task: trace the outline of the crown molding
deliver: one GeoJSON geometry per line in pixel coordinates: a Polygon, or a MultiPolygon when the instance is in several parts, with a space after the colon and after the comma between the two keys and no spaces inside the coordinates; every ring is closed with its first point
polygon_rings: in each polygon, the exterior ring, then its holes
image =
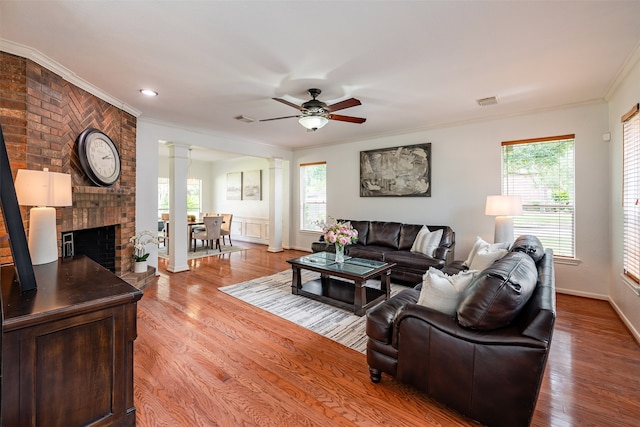
{"type": "Polygon", "coordinates": [[[628,57],[612,82],[605,92],[603,96],[605,100],[609,101],[613,95],[620,85],[624,80],[630,73],[632,69],[635,65],[640,59],[640,40],[636,45],[634,49],[628,57]]]}
{"type": "Polygon", "coordinates": [[[73,72],[59,63],[53,60],[35,49],[4,39],[0,38],[0,51],[1,51],[28,59],[55,73],[70,83],[119,108],[136,117],[140,117],[142,112],[112,96],[78,76],[73,72]]]}

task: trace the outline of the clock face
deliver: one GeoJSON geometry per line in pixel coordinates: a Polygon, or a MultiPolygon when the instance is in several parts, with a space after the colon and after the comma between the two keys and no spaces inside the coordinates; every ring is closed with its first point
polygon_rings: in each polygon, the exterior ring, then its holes
{"type": "Polygon", "coordinates": [[[78,138],[78,152],[81,164],[88,177],[96,184],[100,186],[109,186],[116,182],[120,174],[121,169],[119,153],[112,140],[105,134],[95,129],[86,129],[78,138]]]}

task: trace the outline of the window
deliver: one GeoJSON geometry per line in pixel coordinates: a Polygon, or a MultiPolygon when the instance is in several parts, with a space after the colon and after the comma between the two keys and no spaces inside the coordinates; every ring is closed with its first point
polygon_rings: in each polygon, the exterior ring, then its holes
{"type": "Polygon", "coordinates": [[[575,237],[574,168],[574,145],[575,135],[564,135],[555,137],[503,142],[502,146],[503,162],[503,194],[521,196],[523,207],[523,215],[514,217],[514,232],[516,236],[526,234],[537,235],[544,247],[553,249],[555,257],[575,258],[575,237]]]}
{"type": "MultiPolygon", "coordinates": [[[[194,215],[198,218],[200,216],[202,201],[201,191],[202,189],[202,180],[193,178],[187,178],[187,215],[194,215]]],[[[170,193],[170,183],[169,178],[163,177],[158,177],[158,218],[161,218],[163,213],[169,213],[170,207],[169,201],[170,193]]]]}
{"type": "Polygon", "coordinates": [[[624,242],[623,267],[625,276],[639,284],[640,272],[640,209],[639,202],[640,190],[640,116],[638,112],[638,103],[634,108],[622,117],[623,129],[623,212],[624,242]]]}
{"type": "Polygon", "coordinates": [[[302,230],[313,231],[322,231],[322,225],[326,220],[326,162],[318,162],[320,163],[300,164],[300,222],[302,230]]]}
{"type": "Polygon", "coordinates": [[[168,214],[170,207],[169,201],[170,193],[169,178],[159,177],[158,180],[158,218],[162,218],[162,214],[168,214]]]}

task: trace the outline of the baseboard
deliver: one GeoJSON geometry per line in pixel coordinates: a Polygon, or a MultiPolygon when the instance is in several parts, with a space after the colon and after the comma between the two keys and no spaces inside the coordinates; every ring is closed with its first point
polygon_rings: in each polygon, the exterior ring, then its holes
{"type": "Polygon", "coordinates": [[[559,288],[556,287],[556,292],[558,293],[576,296],[594,299],[609,301],[609,296],[607,295],[599,294],[584,292],[577,291],[569,289],[559,288]]]}
{"type": "Polygon", "coordinates": [[[633,325],[624,314],[620,308],[616,304],[612,299],[608,299],[609,303],[631,333],[635,340],[640,346],[640,333],[635,329],[633,325]]]}

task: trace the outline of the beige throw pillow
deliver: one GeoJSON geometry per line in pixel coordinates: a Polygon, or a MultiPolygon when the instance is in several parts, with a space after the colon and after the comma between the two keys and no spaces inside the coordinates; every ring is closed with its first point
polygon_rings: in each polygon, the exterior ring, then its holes
{"type": "MultiPolygon", "coordinates": [[[[470,268],[478,251],[484,249],[489,252],[499,251],[497,250],[503,249],[508,251],[509,247],[509,242],[501,243],[494,243],[492,244],[483,240],[482,238],[478,236],[469,254],[467,259],[464,261],[463,265],[470,268]]],[[[505,251],[500,258],[506,254],[505,251]]],[[[485,262],[481,263],[484,264],[485,262]]]]}
{"type": "Polygon", "coordinates": [[[432,232],[429,230],[427,226],[423,226],[418,233],[410,251],[416,253],[421,253],[430,256],[434,256],[435,251],[439,245],[442,238],[443,233],[443,229],[438,229],[432,232]]]}
{"type": "Polygon", "coordinates": [[[417,304],[422,305],[437,311],[450,315],[454,315],[458,306],[462,292],[466,289],[473,280],[478,271],[467,270],[454,275],[447,275],[440,270],[432,267],[423,275],[423,284],[417,304]]]}

